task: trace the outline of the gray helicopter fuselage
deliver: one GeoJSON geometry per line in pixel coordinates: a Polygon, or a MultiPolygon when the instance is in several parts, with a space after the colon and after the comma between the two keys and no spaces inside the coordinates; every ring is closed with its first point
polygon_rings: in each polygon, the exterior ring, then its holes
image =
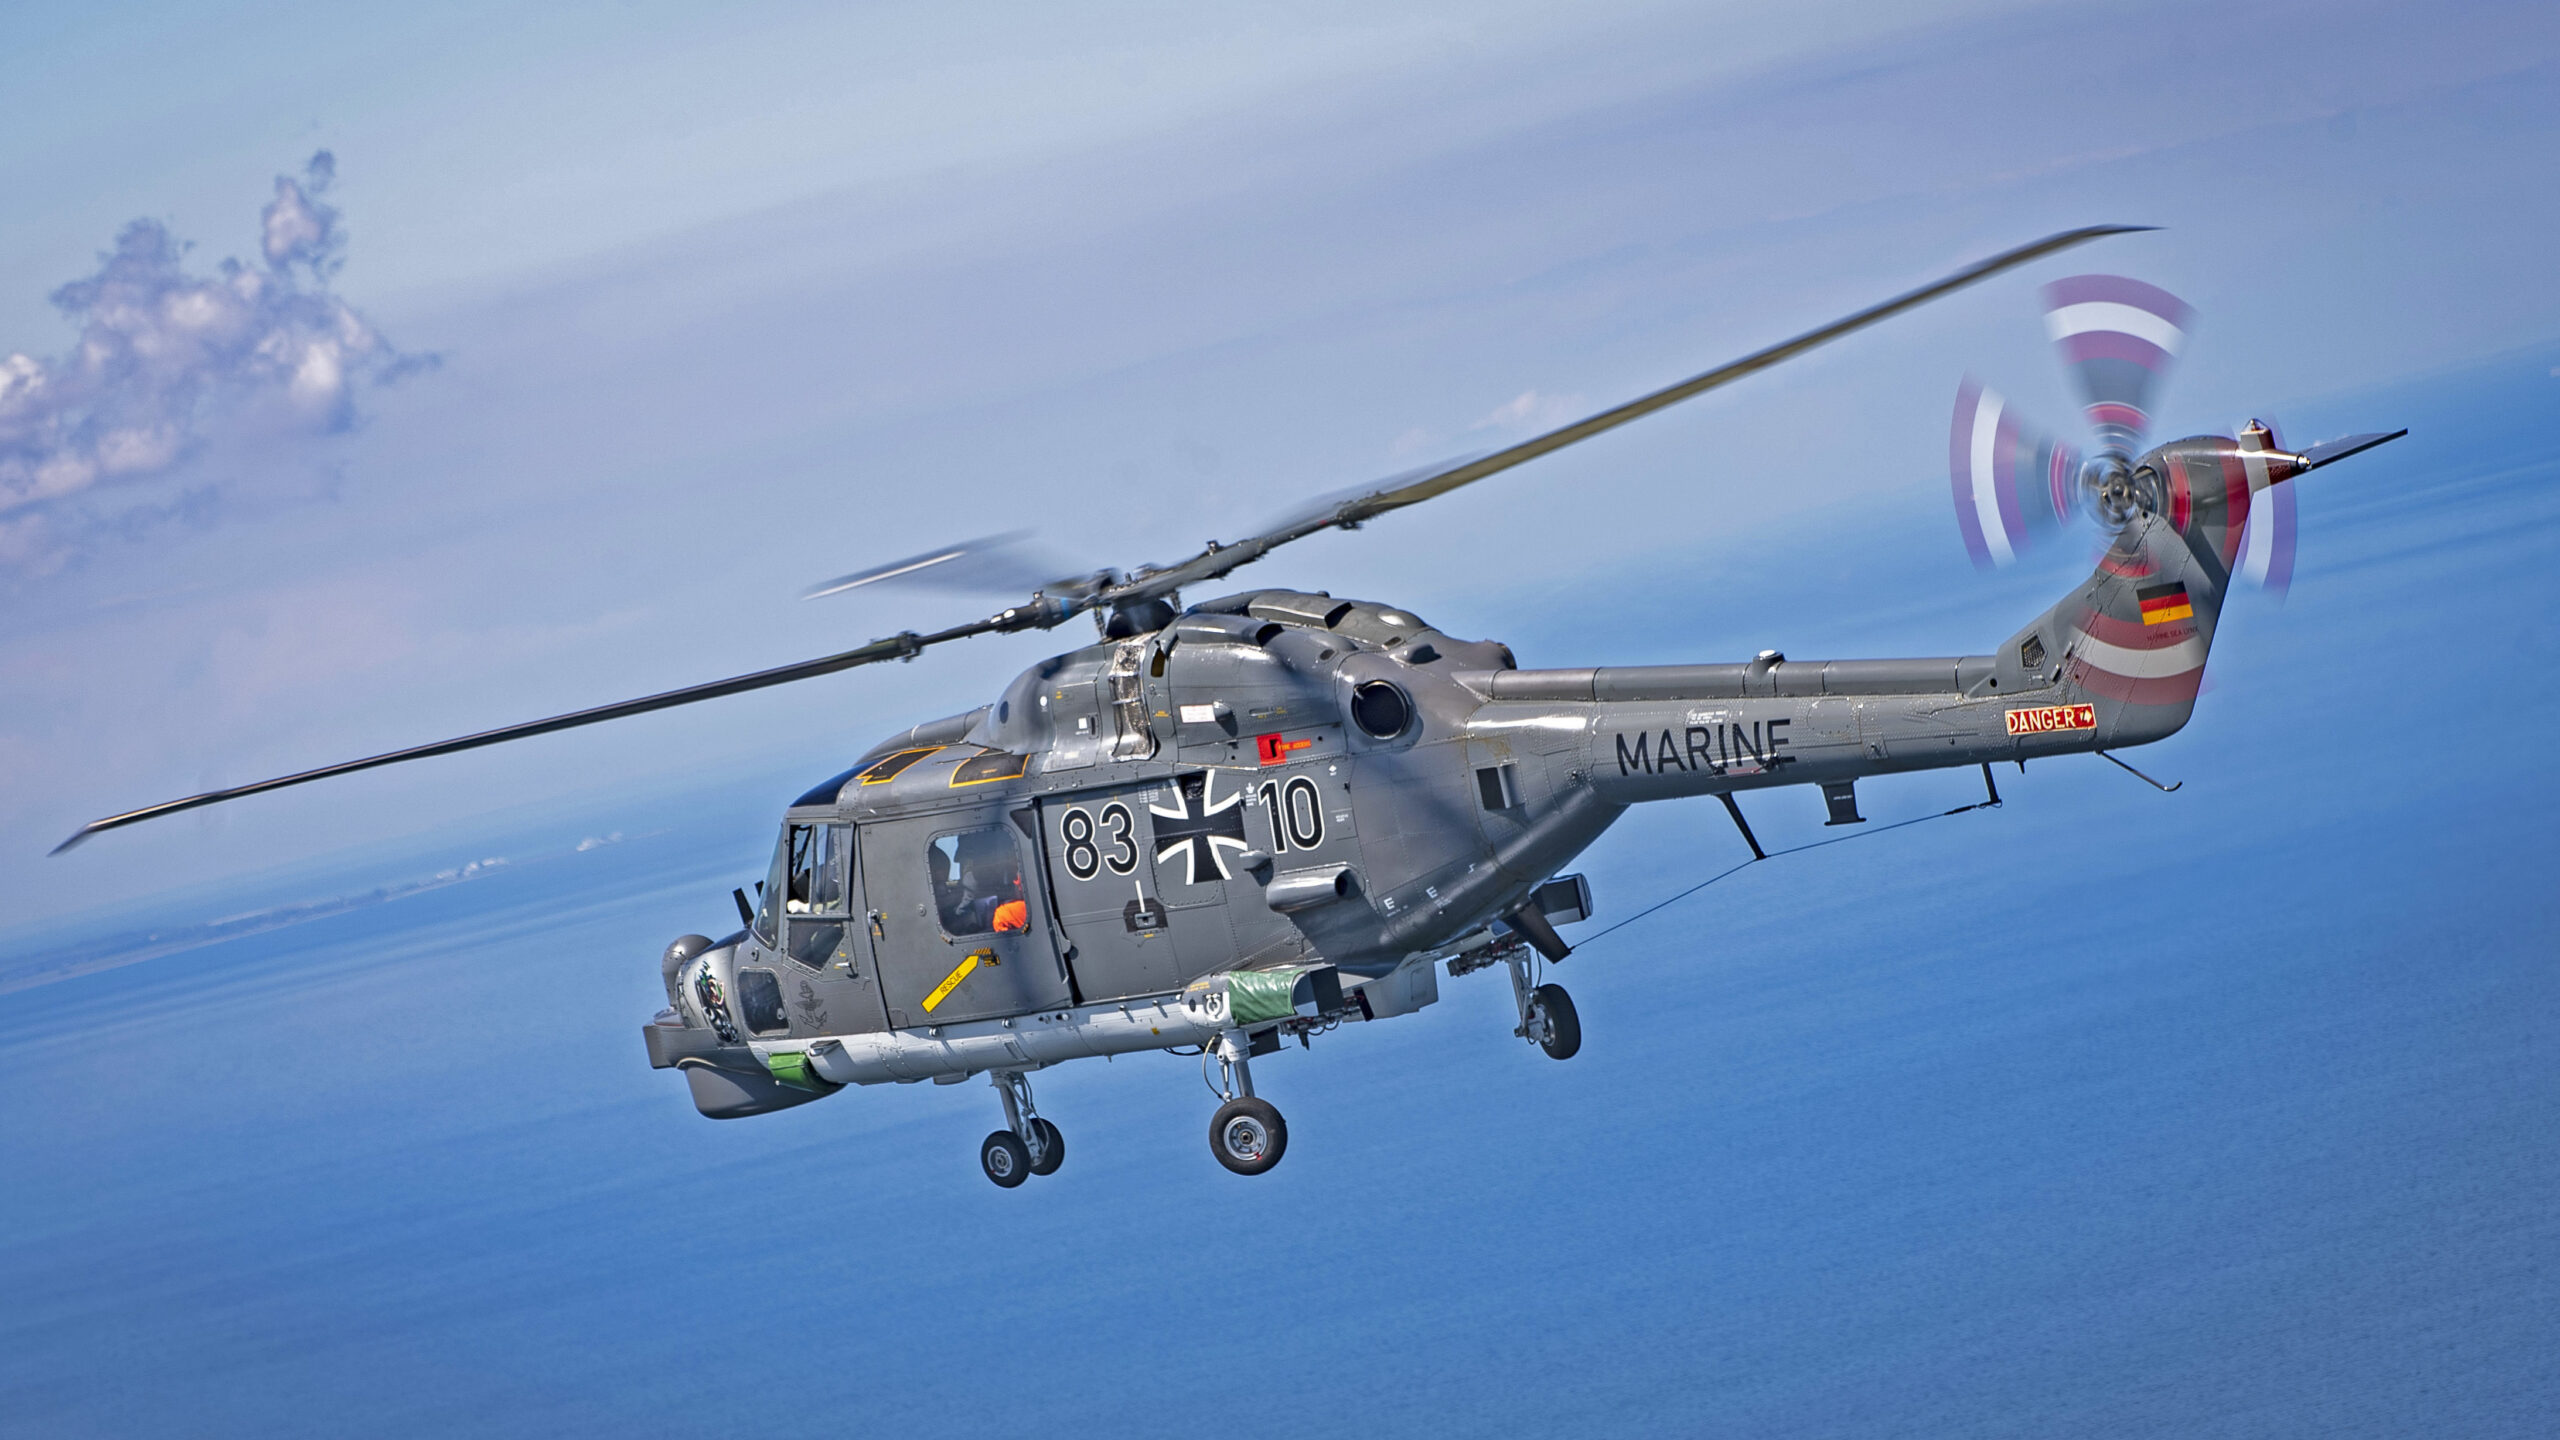
{"type": "MultiPolygon", "coordinates": [[[[855,1084],[991,1077],[1006,1119],[979,1151],[987,1178],[1008,1189],[1063,1163],[1062,1134],[1036,1111],[1027,1072],[1068,1059],[1190,1047],[1217,1070],[1211,1149],[1231,1172],[1263,1174],[1286,1150],[1286,1123],[1253,1089],[1249,1059],[1342,1024],[1397,1016],[1435,1002],[1439,976],[1504,968],[1523,1039],[1560,1061],[1583,1044],[1572,998],[1538,968],[1571,952],[1560,930],[1592,916],[1590,886],[1562,870],[1633,803],[1715,794],[1758,856],[1738,795],[1791,784],[1817,787],[1830,824],[1857,823],[1856,781],[1902,770],[1979,765],[1994,803],[1993,762],[2131,747],[2170,736],[2188,722],[2234,567],[2279,588],[2290,573],[2292,490],[2277,490],[2263,526],[2249,519],[2270,488],[2408,433],[2353,434],[2291,453],[2266,425],[2174,441],[2136,456],[2150,390],[2186,333],[2184,302],[2126,277],[2082,276],[2047,287],[2049,327],[2079,379],[2102,449],[2086,463],[2018,422],[1997,394],[1968,379],[1959,389],[1948,454],[1958,525],[1978,565],[2003,563],[2083,510],[2113,535],[2089,579],[1986,655],[1808,662],[1769,651],[1737,663],[1524,671],[1501,643],[1458,640],[1393,607],[1270,588],[1180,609],[1181,598],[1305,537],[1365,525],[1747,377],[1987,278],[2132,227],[2100,225],[2049,235],[1707,370],[1507,445],[1336,494],[1242,537],[1137,570],[1015,571],[1028,596],[976,620],[882,637],[836,653],[165,801],[89,821],[60,845],[202,806],[907,659],[976,636],[1054,628],[1090,614],[1104,639],[1027,669],[991,704],[896,735],[789,806],[767,879],[734,895],[744,928],[724,940],[685,934],[660,959],[668,1006],[641,1029],[651,1065],[683,1071],[698,1110],[717,1119],[770,1112],[855,1084]]],[[[811,597],[923,575],[989,577],[1017,537],[994,536],[866,567],[810,590],[811,597]]]]}
{"type": "MultiPolygon", "coordinates": [[[[1058,655],[1022,673],[993,704],[894,736],[792,805],[755,920],[732,939],[671,959],[666,978],[679,1026],[650,1028],[653,1060],[687,1063],[706,1114],[756,1114],[852,1082],[954,1079],[1085,1056],[1208,1043],[1238,1022],[1218,1009],[1228,976],[1330,968],[1366,1018],[1436,999],[1432,960],[1484,945],[1632,803],[1794,785],[1822,786],[1835,819],[1856,815],[1848,785],[1868,775],[2066,754],[2155,741],[2186,722],[2227,573],[2226,530],[2210,497],[2169,521],[2147,516],[2127,528],[2091,580],[1988,656],[1798,662],[1771,652],[1741,663],[1523,671],[1503,644],[1454,639],[1398,608],[1273,589],[1196,605],[1164,627],[1058,655]],[[2185,599],[2175,620],[2143,625],[2138,597],[2174,586],[2185,599]]],[[[2228,467],[2222,449],[2158,461],[2185,495],[2228,467]]]]}

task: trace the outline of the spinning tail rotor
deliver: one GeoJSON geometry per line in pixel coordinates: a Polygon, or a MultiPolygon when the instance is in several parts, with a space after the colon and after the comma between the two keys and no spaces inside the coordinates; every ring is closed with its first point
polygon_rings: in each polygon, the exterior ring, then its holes
{"type": "Polygon", "coordinates": [[[2039,540],[2060,529],[2078,509],[2083,461],[2076,451],[2021,424],[2002,396],[1967,376],[1960,386],[1952,429],[1950,464],[1956,514],[1966,545],[1979,569],[2006,565],[2039,540]]]}
{"type": "Polygon", "coordinates": [[[2139,453],[2149,422],[2150,394],[2184,344],[2192,312],[2184,302],[2153,286],[2121,277],[2088,274],[2057,281],[2043,288],[2047,330],[2084,396],[2086,416],[2097,440],[2099,453],[2125,459],[2139,453]]]}
{"type": "MultiPolygon", "coordinates": [[[[2153,393],[2190,336],[2193,309],[2158,287],[2120,276],[2083,274],[2044,286],[2046,329],[2081,394],[2095,448],[2086,455],[2037,431],[2014,415],[2004,398],[1968,375],[1960,385],[1951,429],[1950,478],[1960,532],[1978,568],[2004,567],[2085,510],[2109,531],[2163,502],[2156,480],[2133,468],[2150,425],[2153,393]]],[[[2250,467],[2253,495],[2234,572],[2247,582],[2282,596],[2294,571],[2295,495],[2281,481],[2309,467],[2283,449],[2266,426],[2253,420],[2236,443],[2250,467]]]]}

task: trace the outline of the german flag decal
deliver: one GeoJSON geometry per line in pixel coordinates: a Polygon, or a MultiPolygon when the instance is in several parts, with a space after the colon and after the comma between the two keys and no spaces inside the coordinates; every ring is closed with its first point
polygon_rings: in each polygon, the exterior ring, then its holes
{"type": "Polygon", "coordinates": [[[2173,582],[2165,585],[2144,587],[2136,591],[2142,622],[2147,626],[2164,624],[2192,618],[2194,612],[2184,583],[2173,582]]]}

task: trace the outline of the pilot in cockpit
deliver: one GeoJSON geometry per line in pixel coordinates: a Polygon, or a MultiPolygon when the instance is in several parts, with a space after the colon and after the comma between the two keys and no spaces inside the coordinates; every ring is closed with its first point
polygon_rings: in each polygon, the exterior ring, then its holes
{"type": "Polygon", "coordinates": [[[785,847],[783,910],[785,914],[800,915],[841,910],[842,867],[835,858],[841,849],[840,830],[814,825],[791,825],[785,847]]]}

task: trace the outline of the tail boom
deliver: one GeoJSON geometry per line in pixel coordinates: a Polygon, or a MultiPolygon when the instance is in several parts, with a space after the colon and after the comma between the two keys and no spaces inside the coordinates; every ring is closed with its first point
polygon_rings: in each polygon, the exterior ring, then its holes
{"type": "Polygon", "coordinates": [[[2014,651],[2008,656],[1797,662],[1771,657],[1745,665],[1691,665],[1488,673],[1467,677],[1488,699],[1469,724],[1488,736],[1570,726],[1581,732],[1567,755],[1575,776],[1614,805],[1807,783],[1825,784],[1872,775],[2088,751],[2114,742],[2095,707],[2063,686],[2056,663],[2032,673],[2017,663],[2014,651]]]}
{"type": "Polygon", "coordinates": [[[2191,716],[2254,498],[2302,469],[2296,458],[2245,437],[2184,439],[2155,449],[2132,473],[2141,504],[2084,583],[1991,654],[1949,658],[1794,662],[1772,653],[1746,664],[1486,672],[1466,679],[1487,701],[1476,722],[1505,731],[1538,714],[1548,725],[1579,724],[1585,731],[1576,759],[1579,776],[1607,800],[1620,804],[1794,784],[1829,784],[1874,775],[2137,746],[2175,734],[2191,716]]]}

